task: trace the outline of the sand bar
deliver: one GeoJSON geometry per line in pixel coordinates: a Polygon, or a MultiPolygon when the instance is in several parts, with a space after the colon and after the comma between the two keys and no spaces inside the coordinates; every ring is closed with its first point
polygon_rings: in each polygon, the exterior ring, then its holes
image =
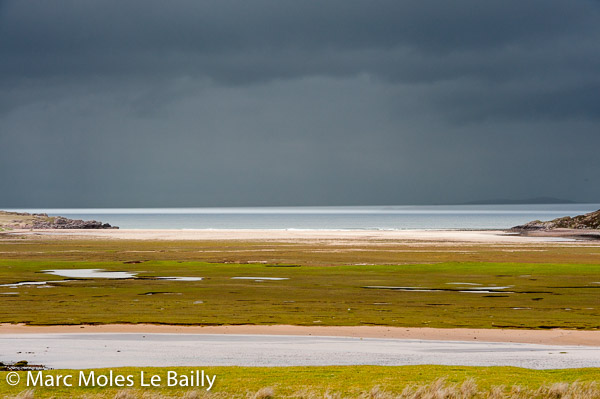
{"type": "Polygon", "coordinates": [[[282,325],[244,325],[222,326],[193,326],[134,324],[82,325],[31,326],[22,324],[0,324],[0,334],[47,334],[80,333],[152,333],[175,334],[203,334],[244,335],[319,336],[365,338],[412,339],[424,340],[498,342],[542,344],[547,345],[579,345],[600,347],[600,331],[564,330],[560,329],[544,330],[490,329],[464,329],[456,328],[448,329],[393,327],[381,326],[304,326],[282,325]]]}

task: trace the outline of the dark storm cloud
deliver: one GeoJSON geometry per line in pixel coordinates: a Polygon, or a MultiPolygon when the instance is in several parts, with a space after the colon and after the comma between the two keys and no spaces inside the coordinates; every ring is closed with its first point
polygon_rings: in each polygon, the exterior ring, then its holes
{"type": "MultiPolygon", "coordinates": [[[[594,46],[598,38],[598,5],[591,2],[537,1],[508,1],[492,4],[473,0],[448,3],[441,1],[326,1],[192,1],[127,1],[6,2],[2,8],[1,43],[3,54],[2,72],[4,76],[48,77],[65,75],[110,75],[150,73],[171,75],[177,73],[204,75],[229,80],[299,76],[314,73],[330,74],[366,72],[403,78],[403,72],[413,75],[425,65],[429,76],[448,76],[448,72],[457,74],[472,72],[478,64],[496,76],[507,64],[494,57],[510,50],[514,58],[528,54],[519,54],[519,49],[535,52],[538,45],[555,49],[555,45],[572,47],[581,44],[570,42],[584,39],[594,46]],[[436,60],[445,60],[447,65],[432,66],[436,60]],[[488,58],[491,62],[500,61],[501,65],[485,65],[488,58]]],[[[583,53],[589,55],[589,48],[582,48],[583,53]]],[[[524,65],[532,58],[527,56],[524,65]]]]}
{"type": "Polygon", "coordinates": [[[591,201],[600,196],[595,172],[600,166],[594,150],[600,142],[600,3],[596,1],[373,1],[231,1],[74,1],[0,1],[0,148],[0,205],[20,206],[207,205],[447,202],[489,197],[527,197],[551,195],[591,201]]]}
{"type": "Polygon", "coordinates": [[[141,78],[166,79],[178,76],[204,77],[226,84],[247,84],[275,79],[320,75],[343,76],[364,73],[394,82],[423,83],[468,79],[474,82],[460,82],[466,93],[459,93],[461,101],[468,106],[482,102],[473,92],[488,84],[485,95],[499,90],[500,104],[490,103],[490,111],[500,114],[511,111],[515,102],[529,102],[541,92],[542,100],[533,100],[534,106],[517,109],[551,114],[587,112],[597,117],[597,106],[574,111],[574,103],[599,101],[598,92],[588,84],[599,85],[600,52],[596,51],[600,40],[598,3],[583,1],[510,1],[493,4],[473,0],[456,2],[382,1],[375,3],[363,1],[263,1],[243,2],[230,1],[147,1],[59,2],[6,2],[1,9],[0,40],[3,61],[0,66],[4,87],[40,79],[45,82],[106,77],[117,79],[141,78]],[[506,94],[505,82],[512,83],[519,88],[506,94]]]}

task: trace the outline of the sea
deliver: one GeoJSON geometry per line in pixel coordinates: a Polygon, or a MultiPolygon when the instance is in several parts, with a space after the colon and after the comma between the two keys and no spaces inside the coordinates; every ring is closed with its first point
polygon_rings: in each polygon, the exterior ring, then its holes
{"type": "Polygon", "coordinates": [[[63,216],[74,219],[97,220],[126,229],[248,229],[299,230],[403,230],[418,229],[483,230],[505,229],[534,220],[550,220],[558,217],[579,215],[600,209],[600,204],[550,204],[512,205],[430,205],[400,206],[339,206],[317,207],[238,207],[178,208],[126,208],[8,209],[14,211],[36,213],[46,213],[51,216],[63,216]]]}

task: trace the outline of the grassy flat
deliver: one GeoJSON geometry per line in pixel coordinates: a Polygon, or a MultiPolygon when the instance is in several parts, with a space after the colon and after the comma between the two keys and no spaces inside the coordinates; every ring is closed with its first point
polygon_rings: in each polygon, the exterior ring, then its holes
{"type": "Polygon", "coordinates": [[[402,265],[416,263],[459,262],[486,262],[600,264],[600,244],[592,242],[576,245],[536,242],[524,244],[496,244],[404,241],[384,240],[355,241],[332,240],[313,240],[281,242],[264,240],[244,241],[235,240],[205,241],[110,240],[78,239],[63,235],[55,237],[49,236],[14,236],[0,232],[0,259],[47,260],[121,261],[153,260],[196,261],[215,263],[256,263],[289,264],[311,266],[377,264],[382,265],[395,264],[402,265]]]}
{"type": "Polygon", "coordinates": [[[400,265],[302,266],[291,267],[269,264],[230,264],[189,261],[151,261],[132,263],[110,261],[20,260],[0,260],[0,284],[49,281],[47,286],[24,285],[13,288],[9,286],[0,287],[0,322],[45,324],[116,323],[221,324],[367,325],[493,328],[551,328],[598,329],[600,317],[600,265],[466,262],[400,265]],[[46,269],[96,269],[137,272],[137,278],[117,280],[107,279],[79,279],[63,282],[55,282],[66,278],[43,273],[46,269]],[[155,277],[204,277],[203,281],[172,281],[155,278],[155,277]],[[493,286],[506,288],[477,292],[472,290],[493,286]],[[285,280],[261,280],[260,277],[284,278],[285,280]],[[408,287],[403,290],[377,287],[408,287]],[[248,280],[234,277],[257,277],[248,280]]]}
{"type": "Polygon", "coordinates": [[[570,245],[551,243],[513,244],[482,244],[375,241],[363,242],[315,241],[293,242],[259,241],[182,241],[88,240],[31,236],[19,237],[0,233],[0,285],[28,281],[58,281],[66,278],[42,273],[48,269],[97,269],[138,272],[137,278],[124,280],[86,279],[50,284],[44,288],[34,286],[0,287],[0,322],[40,324],[122,323],[354,325],[379,325],[424,327],[549,328],[597,329],[600,324],[600,250],[596,244],[570,245]],[[160,276],[203,277],[203,281],[172,281],[155,279],[160,276]],[[461,292],[465,289],[490,286],[509,287],[485,293],[461,292]],[[231,277],[261,277],[287,278],[275,281],[236,280],[231,277]],[[372,287],[413,287],[407,291],[372,287]]]}

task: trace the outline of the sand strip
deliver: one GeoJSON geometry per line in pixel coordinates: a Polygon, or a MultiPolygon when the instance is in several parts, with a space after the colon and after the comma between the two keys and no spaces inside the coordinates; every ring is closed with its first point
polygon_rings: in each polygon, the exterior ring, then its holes
{"type": "Polygon", "coordinates": [[[524,236],[517,233],[498,230],[341,230],[284,230],[238,229],[231,230],[221,229],[212,230],[208,229],[191,230],[175,229],[101,229],[97,230],[14,230],[2,233],[6,236],[15,235],[62,239],[96,239],[155,240],[171,241],[176,240],[229,240],[258,241],[266,240],[273,241],[290,241],[295,242],[332,240],[349,242],[376,241],[398,241],[452,243],[475,243],[504,244],[509,243],[520,244],[557,242],[563,244],[575,244],[583,242],[569,237],[567,233],[553,235],[550,237],[538,235],[524,236]]]}
{"type": "Polygon", "coordinates": [[[481,329],[458,329],[414,328],[378,326],[303,326],[281,325],[245,325],[223,326],[191,326],[135,324],[32,326],[21,324],[0,324],[0,334],[25,334],[30,333],[39,334],[62,333],[146,333],[183,334],[209,334],[276,335],[323,336],[342,337],[373,338],[413,339],[428,340],[499,342],[526,343],[553,345],[579,345],[600,347],[600,331],[588,331],[555,329],[549,330],[481,329]]]}

